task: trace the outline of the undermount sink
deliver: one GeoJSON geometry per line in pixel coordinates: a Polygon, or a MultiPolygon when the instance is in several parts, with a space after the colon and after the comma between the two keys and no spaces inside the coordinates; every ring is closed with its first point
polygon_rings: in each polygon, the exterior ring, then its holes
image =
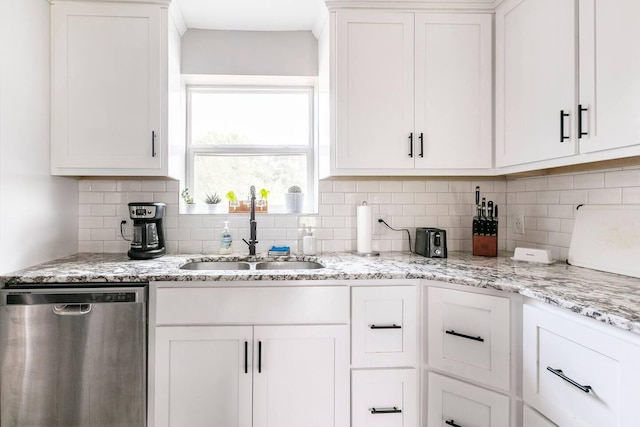
{"type": "Polygon", "coordinates": [[[325,267],[317,262],[307,261],[268,261],[266,262],[258,262],[255,267],[258,270],[292,270],[301,269],[305,270],[314,269],[320,269],[325,267]]]}
{"type": "Polygon", "coordinates": [[[258,270],[299,270],[320,269],[325,267],[317,262],[307,261],[264,261],[255,263],[227,261],[201,261],[199,262],[191,262],[184,265],[179,269],[188,270],[249,270],[253,269],[258,270]]]}
{"type": "Polygon", "coordinates": [[[205,261],[201,262],[190,262],[179,268],[181,269],[188,270],[248,270],[252,267],[249,263],[245,262],[219,261],[205,261]]]}

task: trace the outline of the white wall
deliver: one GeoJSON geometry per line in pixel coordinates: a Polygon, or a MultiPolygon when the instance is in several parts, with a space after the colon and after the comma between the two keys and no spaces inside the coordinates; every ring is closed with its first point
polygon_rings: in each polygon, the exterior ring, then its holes
{"type": "Polygon", "coordinates": [[[0,274],[41,262],[75,253],[78,245],[78,183],[76,179],[50,177],[50,4],[45,0],[1,0],[0,5],[0,274]]]}
{"type": "Polygon", "coordinates": [[[189,29],[182,38],[182,74],[189,74],[285,76],[318,76],[317,40],[310,31],[267,32],[245,31],[226,31],[189,29]]]}

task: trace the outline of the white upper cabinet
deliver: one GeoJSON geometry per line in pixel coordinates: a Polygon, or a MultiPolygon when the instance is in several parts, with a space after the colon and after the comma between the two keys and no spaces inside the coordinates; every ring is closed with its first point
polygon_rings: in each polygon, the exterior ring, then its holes
{"type": "Polygon", "coordinates": [[[572,0],[506,0],[496,10],[496,167],[508,166],[574,155],[576,151],[576,137],[573,127],[575,120],[575,84],[576,2],[572,0]]]}
{"type": "Polygon", "coordinates": [[[580,137],[580,151],[586,153],[640,144],[640,51],[632,45],[640,38],[640,3],[636,0],[584,0],[579,3],[580,29],[580,105],[587,110],[582,112],[582,132],[587,134],[580,137]]]}
{"type": "Polygon", "coordinates": [[[496,167],[507,167],[507,173],[640,155],[640,53],[629,47],[629,43],[640,38],[640,3],[633,0],[604,1],[600,0],[506,0],[496,9],[496,167]]]}
{"type": "Polygon", "coordinates": [[[168,51],[174,59],[179,58],[179,35],[174,27],[168,28],[168,8],[157,5],[126,3],[109,3],[56,1],[52,6],[52,143],[51,158],[52,173],[56,175],[144,175],[169,176],[168,163],[168,51]],[[170,42],[170,37],[177,38],[178,46],[170,42]]]}
{"type": "Polygon", "coordinates": [[[334,175],[396,175],[489,173],[492,166],[491,117],[492,68],[491,63],[491,15],[414,13],[375,11],[337,11],[335,28],[336,68],[334,88],[336,94],[335,127],[330,173],[334,175]]]}
{"type": "Polygon", "coordinates": [[[414,116],[414,70],[413,13],[365,12],[341,12],[337,16],[337,65],[338,69],[337,86],[337,124],[336,169],[397,169],[414,168],[412,139],[414,116]]]}
{"type": "Polygon", "coordinates": [[[415,152],[415,167],[421,169],[492,168],[492,37],[491,16],[486,14],[422,14],[415,14],[415,132],[417,136],[415,152]]]}

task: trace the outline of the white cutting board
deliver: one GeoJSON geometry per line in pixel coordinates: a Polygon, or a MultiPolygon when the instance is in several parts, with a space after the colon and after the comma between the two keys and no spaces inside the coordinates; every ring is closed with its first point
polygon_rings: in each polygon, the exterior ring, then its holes
{"type": "Polygon", "coordinates": [[[568,255],[568,264],[640,278],[640,206],[636,205],[615,206],[599,205],[583,205],[578,209],[568,255]]]}

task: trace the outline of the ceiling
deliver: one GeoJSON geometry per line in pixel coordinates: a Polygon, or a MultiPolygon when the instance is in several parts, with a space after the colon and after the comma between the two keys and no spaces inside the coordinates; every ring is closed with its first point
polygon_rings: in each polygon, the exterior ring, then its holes
{"type": "Polygon", "coordinates": [[[322,12],[325,3],[321,0],[174,0],[181,11],[188,29],[242,30],[247,31],[291,31],[312,30],[317,18],[322,12]]]}

